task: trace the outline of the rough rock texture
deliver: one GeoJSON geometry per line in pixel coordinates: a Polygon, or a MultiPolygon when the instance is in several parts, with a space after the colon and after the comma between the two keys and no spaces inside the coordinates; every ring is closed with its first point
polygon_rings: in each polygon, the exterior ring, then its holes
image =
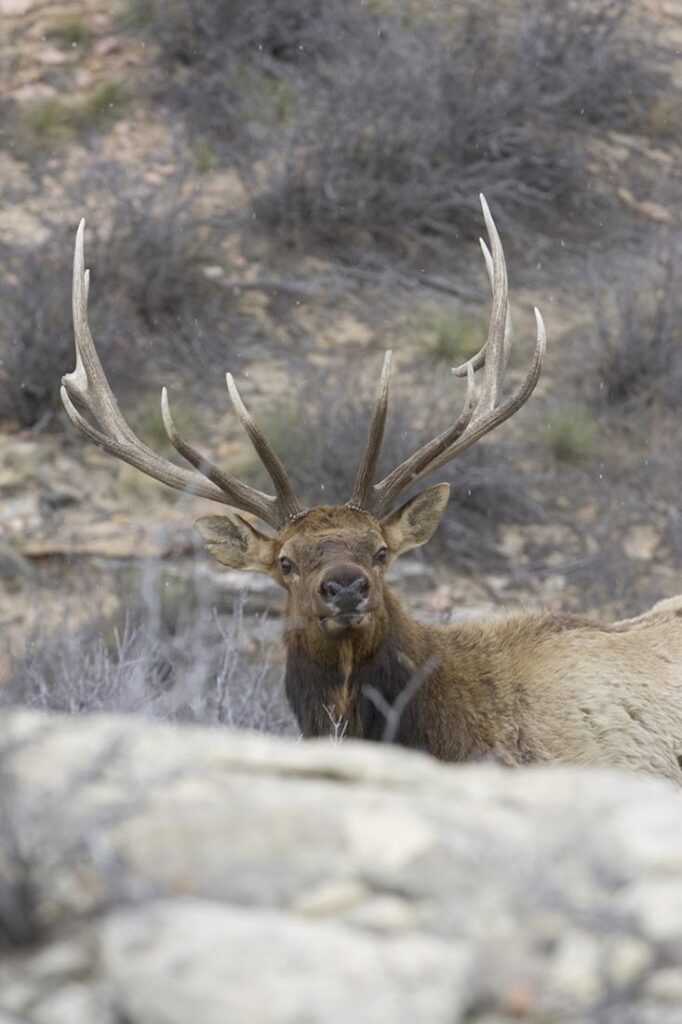
{"type": "Polygon", "coordinates": [[[509,771],[490,765],[451,768],[414,753],[366,744],[297,743],[254,735],[167,726],[120,718],[48,718],[21,712],[5,716],[0,729],[0,942],[0,1022],[47,1024],[311,1024],[405,1022],[501,1024],[521,1019],[544,1024],[680,1024],[682,1018],[682,807],[680,793],[662,782],[603,772],[547,768],[509,771]],[[5,940],[23,921],[25,935],[36,934],[40,941],[22,948],[5,940]]]}

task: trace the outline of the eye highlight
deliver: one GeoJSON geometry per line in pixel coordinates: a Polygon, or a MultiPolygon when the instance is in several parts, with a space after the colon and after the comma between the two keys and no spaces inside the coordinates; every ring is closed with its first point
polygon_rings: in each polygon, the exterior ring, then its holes
{"type": "Polygon", "coordinates": [[[282,556],[279,560],[281,570],[284,577],[290,576],[296,569],[295,565],[288,557],[282,556]]]}
{"type": "Polygon", "coordinates": [[[374,564],[377,565],[382,566],[386,564],[386,562],[388,551],[387,547],[383,545],[375,554],[373,560],[374,564]]]}

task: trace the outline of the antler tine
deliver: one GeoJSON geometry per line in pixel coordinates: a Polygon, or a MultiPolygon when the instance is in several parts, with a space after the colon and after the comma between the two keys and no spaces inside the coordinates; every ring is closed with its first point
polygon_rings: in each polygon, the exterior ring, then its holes
{"type": "Polygon", "coordinates": [[[96,351],[87,316],[87,303],[89,291],[89,272],[84,269],[84,220],[81,220],[77,233],[74,254],[72,300],[76,357],[76,368],[62,378],[61,397],[67,414],[76,428],[95,444],[149,476],[175,489],[250,512],[274,526],[280,523],[279,509],[274,499],[242,484],[228,474],[223,474],[179,438],[171,419],[166,397],[164,421],[177,447],[208,480],[180,467],[154,452],[136,436],[120,412],[96,351]],[[79,410],[77,404],[89,413],[96,425],[88,422],[79,410]]]}
{"type": "Polygon", "coordinates": [[[468,448],[517,412],[529,399],[539,379],[546,350],[546,330],[543,318],[538,308],[534,307],[536,321],[537,335],[532,364],[526,375],[515,393],[501,405],[494,408],[484,415],[480,415],[478,404],[468,427],[457,441],[432,461],[413,477],[411,483],[416,484],[429,474],[445,465],[461,452],[468,448]]]}
{"type": "MultiPolygon", "coordinates": [[[[507,302],[507,312],[506,316],[503,347],[505,356],[505,364],[514,342],[514,335],[509,304],[507,302]]],[[[494,292],[494,274],[493,259],[488,247],[483,239],[479,237],[479,242],[484,258],[491,288],[494,292]]],[[[483,348],[479,353],[482,358],[480,364],[474,368],[479,369],[485,360],[485,344],[483,348]]],[[[462,366],[452,370],[459,376],[463,376],[462,366]]]]}
{"type": "MultiPolygon", "coordinates": [[[[488,346],[488,339],[478,352],[463,364],[452,368],[452,372],[455,376],[462,377],[466,376],[470,366],[477,372],[485,363],[488,346]]],[[[503,346],[505,358],[505,365],[514,340],[513,328],[509,306],[507,305],[503,346]]],[[[484,240],[479,237],[479,244],[485,261],[491,289],[495,293],[493,258],[484,240]]]]}
{"type": "Polygon", "coordinates": [[[447,450],[462,434],[470,422],[475,409],[477,399],[473,366],[469,365],[467,369],[467,389],[461,414],[453,425],[425,445],[402,463],[375,486],[371,502],[375,513],[379,516],[387,512],[397,495],[413,483],[417,476],[435,458],[442,452],[447,450]]]}
{"type": "MultiPolygon", "coordinates": [[[[492,281],[492,305],[488,335],[484,347],[484,368],[477,414],[487,412],[495,406],[498,396],[505,365],[504,338],[508,312],[508,285],[506,267],[503,250],[497,229],[484,196],[481,193],[480,200],[488,234],[491,243],[492,281]]],[[[485,251],[484,256],[489,275],[491,271],[485,251]]]]}
{"type": "Polygon", "coordinates": [[[109,387],[92,339],[87,314],[90,273],[84,266],[84,236],[85,220],[81,219],[77,231],[74,251],[72,289],[72,311],[76,352],[76,369],[62,377],[62,383],[67,392],[79,399],[93,414],[105,430],[119,440],[135,437],[120,412],[114,397],[109,387]]]}
{"type": "Polygon", "coordinates": [[[228,373],[226,378],[229,395],[236,413],[274,485],[283,520],[293,520],[305,513],[306,509],[298,501],[283,465],[246,407],[235,384],[232,374],[228,373]]]}
{"type": "Polygon", "coordinates": [[[167,390],[164,386],[161,399],[162,417],[166,433],[172,445],[189,463],[231,497],[232,502],[239,508],[252,513],[271,525],[277,526],[279,519],[276,500],[263,492],[244,484],[231,474],[221,470],[206,459],[203,455],[180,436],[171,415],[167,390]]]}
{"type": "Polygon", "coordinates": [[[382,444],[387,414],[392,366],[392,350],[387,350],[384,357],[378,393],[373,414],[370,425],[366,449],[356,476],[351,497],[347,505],[364,508],[371,496],[374,477],[382,444]]]}
{"type": "Polygon", "coordinates": [[[513,342],[513,332],[509,308],[506,266],[500,238],[485,199],[481,195],[481,202],[492,251],[481,242],[492,290],[491,321],[486,341],[480,351],[463,365],[452,370],[456,376],[467,376],[467,393],[463,411],[453,425],[406,460],[373,488],[365,505],[377,516],[385,514],[399,493],[447,463],[515,413],[530,397],[539,377],[546,348],[546,331],[541,315],[536,308],[537,339],[531,367],[516,392],[504,402],[498,404],[508,355],[513,342]],[[474,382],[474,372],[484,366],[480,390],[477,396],[474,382]]]}

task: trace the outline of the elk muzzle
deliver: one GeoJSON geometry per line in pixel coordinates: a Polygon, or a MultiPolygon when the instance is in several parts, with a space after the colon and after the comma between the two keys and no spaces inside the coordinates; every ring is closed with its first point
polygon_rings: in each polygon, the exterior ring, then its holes
{"type": "Polygon", "coordinates": [[[320,584],[319,590],[322,601],[328,612],[337,622],[344,624],[359,624],[367,609],[371,586],[369,578],[364,570],[356,564],[348,563],[333,566],[326,571],[320,584]]]}

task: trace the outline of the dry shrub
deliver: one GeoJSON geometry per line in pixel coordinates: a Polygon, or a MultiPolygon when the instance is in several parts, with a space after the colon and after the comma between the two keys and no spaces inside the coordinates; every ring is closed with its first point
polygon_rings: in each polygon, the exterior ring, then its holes
{"type": "MultiPolygon", "coordinates": [[[[114,389],[133,393],[146,382],[149,364],[186,365],[190,359],[213,367],[215,356],[235,367],[240,357],[229,333],[231,295],[206,278],[203,268],[218,248],[225,228],[205,221],[196,213],[195,196],[185,189],[188,168],[181,164],[161,186],[132,188],[123,170],[108,168],[104,180],[93,170],[80,190],[97,204],[106,191],[112,207],[102,207],[90,218],[86,239],[86,262],[92,269],[90,316],[99,351],[114,389]]],[[[4,245],[0,253],[5,269],[0,282],[0,421],[10,421],[25,427],[39,427],[51,422],[58,407],[61,376],[72,368],[74,358],[70,300],[74,226],[47,224],[47,239],[36,246],[4,245]]]]}
{"type": "Polygon", "coordinates": [[[265,129],[286,121],[293,111],[302,75],[317,74],[327,63],[352,50],[366,30],[371,18],[354,0],[182,0],[133,0],[128,9],[128,22],[133,31],[142,32],[159,47],[164,73],[157,84],[158,94],[170,106],[182,112],[191,131],[209,138],[216,145],[228,148],[231,156],[248,156],[253,146],[262,147],[265,129]]]}
{"type": "Polygon", "coordinates": [[[655,99],[658,78],[640,59],[642,43],[627,27],[625,2],[526,2],[510,11],[491,4],[470,4],[450,35],[429,25],[407,28],[397,19],[383,21],[378,32],[366,32],[337,64],[331,64],[323,87],[309,93],[308,106],[302,108],[282,165],[254,203],[257,216],[292,244],[313,240],[355,252],[368,241],[404,258],[423,259],[426,253],[439,254],[478,224],[477,195],[481,190],[515,226],[546,226],[587,197],[589,122],[624,127],[655,99]]]}
{"type": "Polygon", "coordinates": [[[682,293],[680,275],[680,238],[666,236],[657,238],[646,249],[643,270],[635,263],[628,264],[626,275],[615,284],[594,278],[595,311],[594,374],[598,387],[596,402],[612,412],[626,412],[644,404],[661,403],[673,409],[679,408],[682,401],[682,293]]]}
{"type": "Polygon", "coordinates": [[[116,712],[273,732],[293,731],[293,719],[285,704],[280,669],[269,661],[266,622],[263,618],[246,619],[239,602],[231,615],[215,613],[201,596],[201,586],[184,588],[175,608],[168,600],[168,580],[153,563],[144,568],[137,590],[121,596],[128,613],[117,629],[97,620],[76,632],[66,623],[56,630],[38,626],[27,639],[25,653],[13,660],[8,683],[1,688],[0,704],[71,713],[116,712]]]}

